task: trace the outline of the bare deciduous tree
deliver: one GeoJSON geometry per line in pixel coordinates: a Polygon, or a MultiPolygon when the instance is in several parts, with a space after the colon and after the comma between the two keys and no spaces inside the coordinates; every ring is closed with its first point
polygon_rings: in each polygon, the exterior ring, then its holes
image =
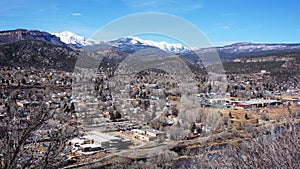
{"type": "Polygon", "coordinates": [[[238,145],[231,145],[227,148],[219,152],[216,156],[212,158],[208,158],[207,154],[203,153],[202,155],[198,156],[192,160],[191,168],[195,169],[202,168],[299,168],[300,164],[300,151],[299,153],[300,145],[300,130],[299,125],[293,125],[289,124],[291,125],[285,129],[280,133],[281,130],[278,130],[270,135],[263,135],[244,141],[238,145]]]}
{"type": "Polygon", "coordinates": [[[23,168],[57,168],[63,165],[66,160],[66,155],[68,152],[68,146],[67,141],[76,135],[77,131],[76,127],[69,125],[70,113],[64,112],[61,108],[49,109],[47,105],[42,101],[38,104],[34,105],[30,105],[26,109],[17,105],[14,100],[9,100],[6,109],[6,117],[0,121],[0,162],[0,168],[8,169],[23,168]]]}

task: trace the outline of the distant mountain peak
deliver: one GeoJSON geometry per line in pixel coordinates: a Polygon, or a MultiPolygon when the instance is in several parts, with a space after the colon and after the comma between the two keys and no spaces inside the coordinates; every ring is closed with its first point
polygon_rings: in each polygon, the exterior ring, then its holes
{"type": "Polygon", "coordinates": [[[76,46],[77,47],[81,47],[87,45],[88,41],[87,43],[88,40],[84,37],[78,35],[69,31],[64,31],[60,33],[54,33],[52,34],[60,38],[61,41],[67,44],[71,44],[76,46]]]}
{"type": "Polygon", "coordinates": [[[129,37],[122,38],[108,42],[111,43],[113,46],[118,47],[124,47],[124,45],[129,45],[139,47],[153,47],[158,48],[162,50],[167,52],[176,54],[181,53],[191,52],[191,49],[188,48],[181,44],[174,44],[163,41],[159,42],[157,42],[150,40],[144,40],[138,37],[132,36],[127,36],[129,37]]]}

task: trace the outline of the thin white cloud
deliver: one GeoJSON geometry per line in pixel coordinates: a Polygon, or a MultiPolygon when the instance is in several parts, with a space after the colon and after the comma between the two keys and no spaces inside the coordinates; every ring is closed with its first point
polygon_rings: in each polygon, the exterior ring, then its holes
{"type": "Polygon", "coordinates": [[[82,14],[80,13],[72,13],[72,16],[82,16],[82,14]]]}
{"type": "Polygon", "coordinates": [[[229,30],[231,29],[231,27],[227,25],[223,25],[219,27],[222,29],[229,30]]]}

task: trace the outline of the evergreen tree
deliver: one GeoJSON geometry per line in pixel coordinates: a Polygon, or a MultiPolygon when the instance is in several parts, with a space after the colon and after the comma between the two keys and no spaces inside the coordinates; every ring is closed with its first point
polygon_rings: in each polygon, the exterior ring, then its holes
{"type": "Polygon", "coordinates": [[[26,82],[25,78],[22,78],[21,82],[23,85],[27,83],[26,82]]]}
{"type": "Polygon", "coordinates": [[[116,115],[115,118],[117,119],[121,119],[122,117],[121,113],[118,111],[116,111],[116,115]]]}
{"type": "Polygon", "coordinates": [[[71,113],[75,113],[75,107],[74,102],[72,102],[70,107],[70,111],[71,113]]]}
{"type": "Polygon", "coordinates": [[[116,120],[114,113],[110,113],[110,120],[113,122],[117,121],[116,120]]]}
{"type": "Polygon", "coordinates": [[[245,115],[245,119],[249,120],[247,119],[249,119],[247,112],[245,115]]]}
{"type": "Polygon", "coordinates": [[[190,129],[190,130],[193,134],[194,130],[195,132],[196,126],[195,122],[192,122],[190,129]]]}
{"type": "Polygon", "coordinates": [[[232,118],[233,118],[231,112],[229,112],[229,117],[232,118]]]}

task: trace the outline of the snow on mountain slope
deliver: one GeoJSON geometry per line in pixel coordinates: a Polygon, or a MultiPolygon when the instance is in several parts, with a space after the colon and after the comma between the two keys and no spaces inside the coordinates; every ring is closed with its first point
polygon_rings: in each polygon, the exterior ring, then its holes
{"type": "Polygon", "coordinates": [[[269,44],[244,42],[239,42],[241,43],[236,43],[220,47],[207,48],[199,49],[198,50],[202,52],[211,52],[215,50],[216,51],[219,53],[237,54],[246,53],[259,53],[275,51],[286,51],[299,50],[300,48],[300,44],[269,44]]]}
{"type": "Polygon", "coordinates": [[[173,53],[181,53],[188,52],[192,51],[190,49],[186,47],[181,44],[171,44],[164,41],[159,42],[155,42],[150,40],[143,40],[137,37],[134,37],[132,36],[127,38],[131,39],[131,44],[138,44],[138,42],[139,42],[144,45],[152,46],[157,47],[162,50],[173,53]]]}
{"type": "Polygon", "coordinates": [[[232,53],[248,52],[265,51],[279,50],[295,49],[299,48],[299,45],[281,44],[263,44],[253,43],[249,43],[243,42],[245,43],[237,43],[229,45],[222,47],[222,50],[225,50],[232,53]]]}
{"type": "Polygon", "coordinates": [[[95,40],[86,38],[82,36],[80,36],[74,33],[67,31],[63,31],[65,32],[57,33],[51,33],[54,35],[60,38],[61,41],[67,44],[71,44],[76,46],[77,47],[81,47],[89,45],[99,44],[100,42],[95,40]]]}

